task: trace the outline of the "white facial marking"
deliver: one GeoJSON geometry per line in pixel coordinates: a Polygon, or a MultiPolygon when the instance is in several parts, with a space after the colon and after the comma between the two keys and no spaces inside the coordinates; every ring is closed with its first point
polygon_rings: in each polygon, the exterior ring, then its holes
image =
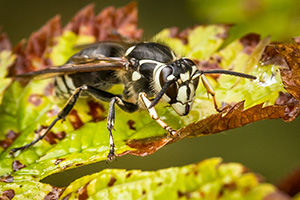
{"type": "Polygon", "coordinates": [[[186,106],[178,102],[173,104],[172,105],[172,106],[176,113],[181,116],[185,114],[186,110],[186,106]]]}
{"type": "Polygon", "coordinates": [[[127,56],[133,51],[136,46],[131,46],[133,47],[128,48],[125,53],[125,56],[127,56]]]}
{"type": "Polygon", "coordinates": [[[183,82],[184,82],[190,79],[190,75],[188,70],[186,73],[182,74],[180,74],[180,78],[182,81],[183,82]]]}
{"type": "Polygon", "coordinates": [[[186,102],[188,97],[187,96],[187,86],[183,85],[185,86],[181,86],[178,90],[177,96],[176,100],[181,102],[184,103],[186,102]]]}
{"type": "Polygon", "coordinates": [[[169,75],[167,78],[168,81],[172,80],[176,77],[173,75],[169,75]]]}
{"type": "Polygon", "coordinates": [[[139,80],[141,78],[141,74],[136,71],[134,71],[132,75],[132,80],[135,81],[139,80]]]}

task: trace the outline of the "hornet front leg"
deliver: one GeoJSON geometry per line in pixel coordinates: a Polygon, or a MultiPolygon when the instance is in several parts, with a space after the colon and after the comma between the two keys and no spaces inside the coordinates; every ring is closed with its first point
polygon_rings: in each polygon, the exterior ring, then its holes
{"type": "Polygon", "coordinates": [[[152,119],[153,119],[163,128],[168,131],[171,136],[177,136],[177,131],[173,129],[167,124],[162,120],[159,117],[154,107],[153,107],[149,109],[150,105],[151,105],[151,101],[147,98],[146,94],[142,92],[142,93],[139,94],[139,96],[141,100],[147,109],[148,112],[152,119]]]}

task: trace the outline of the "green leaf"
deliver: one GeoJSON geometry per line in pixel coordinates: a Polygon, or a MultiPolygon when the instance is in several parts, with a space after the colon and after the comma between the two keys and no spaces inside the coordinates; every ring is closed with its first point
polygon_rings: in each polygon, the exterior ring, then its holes
{"type": "Polygon", "coordinates": [[[48,184],[46,184],[34,181],[22,181],[24,182],[16,183],[4,183],[0,182],[0,194],[1,198],[6,199],[11,199],[13,196],[13,199],[18,200],[22,200],[41,199],[45,199],[49,198],[48,196],[52,197],[52,199],[57,199],[59,196],[54,194],[59,193],[62,189],[56,188],[48,184]]]}
{"type": "Polygon", "coordinates": [[[204,199],[262,199],[277,190],[270,184],[260,184],[255,174],[245,172],[245,168],[241,164],[233,163],[223,164],[219,158],[213,158],[201,162],[197,164],[188,165],[183,167],[176,167],[155,171],[150,171],[130,170],[130,171],[115,169],[107,169],[95,174],[83,177],[75,181],[68,186],[63,193],[60,198],[77,199],[85,198],[98,199],[177,199],[181,198],[204,199]]]}
{"type": "Polygon", "coordinates": [[[276,188],[269,184],[259,182],[259,178],[254,174],[246,171],[245,167],[237,163],[230,163],[224,164],[220,158],[213,158],[202,161],[202,162],[181,167],[173,167],[156,171],[148,171],[132,170],[128,171],[120,169],[107,169],[100,172],[77,179],[65,188],[57,188],[50,185],[38,182],[34,180],[25,180],[26,177],[13,176],[15,184],[11,182],[10,178],[1,180],[7,183],[0,182],[0,194],[2,197],[8,194],[13,194],[14,199],[45,199],[51,197],[55,199],[65,199],[84,199],[88,198],[95,199],[175,199],[183,198],[204,199],[262,199],[276,192],[276,188]]]}

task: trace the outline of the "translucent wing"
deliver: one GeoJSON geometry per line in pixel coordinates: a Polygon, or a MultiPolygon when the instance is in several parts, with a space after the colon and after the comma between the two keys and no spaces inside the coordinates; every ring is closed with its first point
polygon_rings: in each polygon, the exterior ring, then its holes
{"type": "Polygon", "coordinates": [[[124,58],[118,57],[114,58],[104,57],[87,58],[81,57],[76,57],[78,58],[74,58],[72,63],[68,63],[64,65],[60,66],[53,67],[37,71],[30,72],[22,74],[17,75],[14,77],[19,78],[36,78],[40,79],[49,78],[60,75],[65,74],[71,74],[83,72],[91,72],[95,71],[112,70],[122,70],[128,65],[128,61],[124,58]]]}

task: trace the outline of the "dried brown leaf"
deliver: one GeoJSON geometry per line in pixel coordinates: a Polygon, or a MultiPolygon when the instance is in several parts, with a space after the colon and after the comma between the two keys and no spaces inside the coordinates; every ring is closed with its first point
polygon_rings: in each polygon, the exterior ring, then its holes
{"type": "Polygon", "coordinates": [[[237,103],[227,111],[226,110],[221,113],[215,114],[208,117],[196,123],[193,123],[179,130],[180,139],[186,137],[204,135],[212,134],[240,127],[260,120],[267,119],[276,119],[280,118],[284,115],[285,107],[283,106],[268,106],[262,108],[263,104],[259,104],[252,107],[244,111],[244,101],[237,103]]]}
{"type": "Polygon", "coordinates": [[[285,112],[286,106],[269,106],[263,107],[263,104],[259,104],[252,107],[248,109],[244,110],[244,101],[237,103],[230,108],[228,107],[224,109],[221,113],[215,114],[208,117],[195,123],[189,125],[178,130],[178,137],[172,138],[168,136],[164,137],[159,137],[147,139],[139,140],[131,140],[128,144],[130,147],[135,148],[135,151],[125,152],[125,154],[129,153],[135,155],[145,156],[154,153],[154,152],[167,144],[175,142],[186,137],[194,137],[213,134],[240,127],[244,126],[251,123],[261,120],[268,119],[278,119],[283,118],[287,115],[285,112]]]}
{"type": "Polygon", "coordinates": [[[152,137],[154,138],[149,138],[137,140],[131,140],[126,144],[135,150],[125,152],[123,155],[128,153],[134,155],[142,156],[146,156],[151,154],[158,150],[162,147],[169,143],[172,139],[173,138],[167,137],[152,137]]]}
{"type": "Polygon", "coordinates": [[[285,93],[281,92],[280,91],[279,96],[276,101],[275,104],[281,106],[285,106],[285,113],[282,119],[285,121],[292,121],[299,115],[300,109],[300,102],[294,97],[289,93],[285,93]]]}
{"type": "Polygon", "coordinates": [[[51,49],[54,44],[54,38],[57,36],[61,35],[61,31],[60,18],[59,16],[56,16],[50,20],[41,28],[37,32],[31,33],[33,34],[29,37],[25,51],[26,60],[28,61],[25,63],[29,65],[26,67],[28,71],[32,71],[41,69],[52,66],[52,64],[50,60],[47,56],[47,54],[51,52],[51,49]]]}
{"type": "Polygon", "coordinates": [[[288,66],[288,68],[281,68],[281,75],[284,86],[285,84],[285,89],[290,93],[299,101],[300,101],[300,69],[299,65],[300,61],[300,45],[298,44],[276,44],[275,47],[276,51],[284,58],[288,66]]]}
{"type": "Polygon", "coordinates": [[[94,10],[95,4],[89,4],[78,12],[70,21],[66,26],[65,25],[64,31],[69,30],[79,35],[94,35],[94,17],[95,19],[94,10]]]}
{"type": "Polygon", "coordinates": [[[95,17],[95,35],[98,41],[122,39],[118,36],[121,35],[126,38],[124,39],[138,40],[141,38],[143,30],[137,28],[137,20],[138,22],[137,13],[137,9],[136,2],[133,2],[124,7],[117,9],[113,7],[109,7],[103,10],[99,15],[95,17]]]}
{"type": "Polygon", "coordinates": [[[17,45],[14,47],[13,52],[16,56],[16,59],[13,67],[10,69],[9,76],[11,76],[28,72],[43,69],[52,66],[51,60],[47,57],[48,52],[49,54],[54,43],[54,37],[59,36],[61,33],[60,16],[56,16],[50,20],[41,28],[36,32],[32,33],[28,40],[26,47],[24,39],[17,45]]]}
{"type": "Polygon", "coordinates": [[[262,65],[268,65],[272,64],[281,66],[285,68],[285,67],[289,67],[288,66],[285,60],[276,50],[274,44],[269,44],[271,45],[266,46],[264,50],[260,62],[261,60],[262,65]]]}
{"type": "MultiPolygon", "coordinates": [[[[295,119],[299,115],[300,111],[300,69],[299,65],[300,61],[300,45],[296,43],[290,44],[282,44],[278,43],[276,44],[272,44],[267,46],[264,53],[261,61],[265,64],[272,64],[281,66],[280,70],[281,74],[282,81],[286,90],[290,93],[280,93],[275,105],[286,105],[286,109],[285,116],[282,118],[286,121],[291,121],[295,119]]],[[[297,42],[297,38],[293,39],[297,42]]]]}

